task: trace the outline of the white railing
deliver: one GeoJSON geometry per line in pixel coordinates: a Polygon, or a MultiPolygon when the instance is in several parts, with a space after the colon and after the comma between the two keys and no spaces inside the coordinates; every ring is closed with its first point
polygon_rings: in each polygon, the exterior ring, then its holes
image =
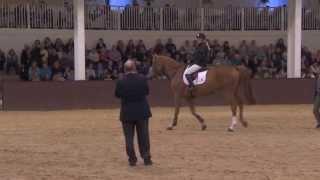
{"type": "Polygon", "coordinates": [[[74,24],[73,21],[73,7],[71,6],[49,6],[45,4],[31,4],[30,3],[29,8],[30,28],[51,29],[72,29],[74,24]]]}
{"type": "MultiPolygon", "coordinates": [[[[87,29],[116,30],[132,30],[165,31],[257,31],[261,30],[266,31],[279,31],[287,29],[288,16],[286,7],[270,8],[170,8],[130,7],[114,7],[106,6],[88,5],[85,12],[87,29]]],[[[74,23],[74,12],[72,6],[55,6],[42,3],[41,4],[25,3],[11,4],[0,2],[0,28],[26,28],[65,29],[73,29],[74,23]]],[[[304,8],[302,14],[302,26],[304,30],[320,30],[320,8],[304,8]]]]}
{"type": "Polygon", "coordinates": [[[244,29],[247,30],[282,30],[284,26],[281,24],[285,22],[284,21],[283,15],[282,15],[284,8],[245,8],[244,10],[244,14],[243,14],[245,22],[244,23],[244,29]]]}
{"type": "Polygon", "coordinates": [[[0,27],[3,28],[27,28],[28,26],[28,21],[27,17],[28,13],[28,8],[26,4],[9,4],[1,2],[0,3],[0,27]]]}
{"type": "Polygon", "coordinates": [[[303,9],[302,14],[302,23],[304,30],[320,30],[320,9],[318,8],[310,8],[306,9],[303,9]]]}
{"type": "Polygon", "coordinates": [[[205,8],[204,11],[204,30],[210,31],[214,31],[216,30],[221,31],[242,30],[242,20],[243,22],[242,15],[242,9],[240,8],[218,8],[220,9],[212,8],[205,8]]]}
{"type": "Polygon", "coordinates": [[[201,30],[201,24],[203,20],[202,17],[201,9],[199,8],[164,8],[162,9],[163,23],[163,30],[170,31],[172,30],[177,31],[184,30],[182,31],[195,30],[201,30]]]}

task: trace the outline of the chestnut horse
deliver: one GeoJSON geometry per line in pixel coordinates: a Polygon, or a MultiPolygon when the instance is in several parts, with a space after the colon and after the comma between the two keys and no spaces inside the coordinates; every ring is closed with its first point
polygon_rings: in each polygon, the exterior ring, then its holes
{"type": "Polygon", "coordinates": [[[190,109],[193,116],[198,120],[201,125],[201,129],[205,130],[207,127],[204,120],[200,115],[196,113],[194,102],[194,99],[200,96],[207,96],[221,91],[225,99],[231,106],[232,116],[231,123],[228,129],[229,131],[233,131],[237,123],[237,107],[239,107],[239,120],[244,127],[248,127],[248,123],[243,118],[244,101],[246,100],[248,104],[255,104],[255,99],[253,95],[250,79],[250,72],[246,67],[223,66],[209,67],[208,69],[206,81],[204,84],[196,86],[191,91],[183,81],[183,75],[186,65],[178,63],[173,59],[169,57],[154,55],[152,62],[152,73],[153,77],[163,75],[167,77],[171,82],[171,88],[174,95],[175,111],[173,121],[171,125],[166,129],[171,130],[177,126],[178,117],[182,99],[185,99],[190,109]]]}

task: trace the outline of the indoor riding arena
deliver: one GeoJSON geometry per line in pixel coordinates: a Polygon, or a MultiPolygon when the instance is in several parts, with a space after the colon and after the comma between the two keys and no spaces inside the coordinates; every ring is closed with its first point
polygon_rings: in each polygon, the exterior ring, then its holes
{"type": "MultiPolygon", "coordinates": [[[[165,0],[161,1],[143,0],[42,0],[0,0],[0,180],[278,180],[320,180],[320,132],[315,115],[320,98],[320,5],[318,0],[232,0],[228,1],[212,0],[165,0]],[[170,81],[177,80],[176,73],[155,75],[155,57],[159,55],[171,58],[188,69],[193,65],[203,42],[207,45],[206,64],[210,70],[224,66],[231,66],[236,70],[245,67],[250,71],[250,87],[257,103],[244,105],[244,118],[249,124],[244,128],[239,120],[231,132],[229,125],[235,123],[231,108],[220,88],[210,95],[196,98],[194,103],[198,116],[191,113],[186,100],[182,102],[177,124],[172,130],[167,130],[173,123],[175,112],[174,93],[170,81]],[[130,79],[126,61],[134,62],[133,72],[148,81],[149,93],[146,97],[153,116],[149,119],[150,152],[153,163],[148,165],[140,155],[136,132],[134,142],[138,162],[133,166],[127,156],[124,124],[120,120],[120,111],[126,104],[116,97],[120,82],[130,79]],[[201,115],[207,127],[203,131],[198,119],[201,115]],[[198,33],[205,35],[205,39],[198,39],[198,33]]],[[[221,77],[222,81],[228,81],[228,77],[221,77]]],[[[203,86],[195,86],[195,92],[203,86]]],[[[205,86],[211,77],[206,77],[205,86]]]]}

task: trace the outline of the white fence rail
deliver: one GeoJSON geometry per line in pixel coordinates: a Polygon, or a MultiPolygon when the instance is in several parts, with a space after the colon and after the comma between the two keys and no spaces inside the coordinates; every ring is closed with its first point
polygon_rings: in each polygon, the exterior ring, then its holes
{"type": "MultiPolygon", "coordinates": [[[[130,7],[116,7],[91,5],[86,7],[86,29],[116,30],[128,30],[171,31],[201,31],[199,30],[209,31],[279,31],[287,29],[287,21],[288,17],[286,7],[268,8],[170,8],[130,7]]],[[[73,29],[74,22],[74,12],[72,6],[55,6],[44,4],[32,4],[27,3],[11,4],[0,2],[0,28],[40,28],[51,29],[73,29]]],[[[302,14],[302,24],[303,30],[320,30],[320,8],[304,8],[302,14]]]]}

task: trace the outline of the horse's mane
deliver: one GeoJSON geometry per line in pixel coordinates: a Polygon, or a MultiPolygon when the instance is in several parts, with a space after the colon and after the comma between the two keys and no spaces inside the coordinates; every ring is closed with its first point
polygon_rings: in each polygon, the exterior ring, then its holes
{"type": "Polygon", "coordinates": [[[167,56],[159,55],[157,55],[157,60],[158,60],[162,63],[167,63],[168,65],[178,67],[178,66],[180,67],[185,65],[183,64],[178,62],[172,58],[167,56]]]}

